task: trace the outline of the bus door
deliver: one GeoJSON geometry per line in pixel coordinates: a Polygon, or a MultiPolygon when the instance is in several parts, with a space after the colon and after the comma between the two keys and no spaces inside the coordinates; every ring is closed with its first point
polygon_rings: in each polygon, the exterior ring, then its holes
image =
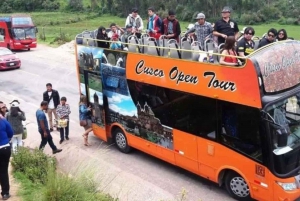
{"type": "Polygon", "coordinates": [[[9,36],[6,35],[6,28],[5,28],[6,26],[4,22],[0,22],[0,47],[7,47],[5,40],[7,39],[5,38],[9,36]]]}
{"type": "MultiPolygon", "coordinates": [[[[105,113],[104,106],[103,101],[104,103],[103,93],[102,80],[100,76],[100,71],[84,70],[84,79],[86,90],[86,94],[88,103],[92,108],[92,123],[94,134],[105,141],[107,141],[107,137],[105,127],[105,113]]],[[[95,65],[94,62],[93,65],[95,65]]]]}

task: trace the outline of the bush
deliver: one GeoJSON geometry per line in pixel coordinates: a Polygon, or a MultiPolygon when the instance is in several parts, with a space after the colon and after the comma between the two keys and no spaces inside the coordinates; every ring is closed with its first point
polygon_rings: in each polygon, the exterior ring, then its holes
{"type": "Polygon", "coordinates": [[[278,22],[278,24],[282,25],[286,25],[287,23],[287,22],[286,18],[282,16],[277,22],[278,22]]]}
{"type": "Polygon", "coordinates": [[[286,20],[286,24],[289,25],[297,25],[298,24],[298,20],[295,18],[289,18],[286,20]]]}
{"type": "Polygon", "coordinates": [[[47,175],[49,168],[50,167],[54,167],[56,166],[56,162],[55,158],[51,157],[48,156],[41,151],[37,149],[31,150],[27,148],[21,147],[20,147],[17,154],[13,154],[13,157],[11,163],[14,170],[14,171],[23,173],[26,177],[34,183],[42,183],[42,184],[46,183],[47,175]]]}

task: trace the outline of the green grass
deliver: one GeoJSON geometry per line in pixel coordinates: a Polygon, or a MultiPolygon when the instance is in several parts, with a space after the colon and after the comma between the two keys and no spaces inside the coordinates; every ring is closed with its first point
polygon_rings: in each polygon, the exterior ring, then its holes
{"type": "MultiPolygon", "coordinates": [[[[125,22],[125,18],[121,18],[113,16],[108,15],[104,15],[100,17],[97,13],[79,13],[57,12],[35,12],[30,14],[39,30],[38,34],[39,38],[44,33],[46,37],[45,43],[40,39],[39,42],[50,44],[56,43],[60,44],[59,42],[61,34],[63,36],[63,40],[69,41],[74,39],[76,35],[80,33],[85,30],[94,30],[101,26],[108,27],[113,22],[124,28],[125,22]]],[[[256,32],[256,35],[261,37],[270,28],[274,28],[278,29],[285,28],[287,31],[289,36],[299,40],[300,36],[297,30],[299,30],[300,26],[294,25],[280,25],[276,23],[269,23],[271,24],[255,25],[253,26],[256,32]]],[[[182,31],[185,31],[187,26],[191,22],[181,22],[182,31]]],[[[239,25],[240,30],[242,30],[245,25],[239,25]]],[[[89,1],[85,0],[84,4],[87,5],[89,1]]],[[[145,26],[147,21],[144,21],[145,26]]]]}

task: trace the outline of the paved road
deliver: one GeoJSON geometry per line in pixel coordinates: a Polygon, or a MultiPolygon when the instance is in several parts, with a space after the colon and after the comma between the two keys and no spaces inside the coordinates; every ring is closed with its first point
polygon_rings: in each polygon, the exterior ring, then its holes
{"type": "MultiPolygon", "coordinates": [[[[42,93],[45,89],[45,84],[49,82],[53,83],[53,88],[58,90],[61,96],[66,96],[70,105],[72,111],[70,125],[70,140],[60,145],[58,143],[59,139],[57,131],[53,133],[54,140],[58,147],[63,148],[63,152],[56,155],[59,162],[60,167],[72,175],[82,173],[89,175],[88,173],[93,173],[94,178],[101,183],[100,189],[120,198],[121,201],[125,200],[136,201],[178,200],[183,187],[187,192],[187,200],[195,201],[199,200],[208,201],[228,201],[233,200],[227,195],[225,190],[217,185],[179,168],[175,167],[155,158],[138,151],[128,154],[121,154],[116,148],[105,143],[93,136],[90,136],[92,147],[84,147],[81,135],[83,131],[78,122],[78,84],[76,74],[74,53],[66,52],[58,48],[52,48],[45,46],[39,46],[38,48],[29,52],[16,52],[22,61],[22,68],[18,70],[0,72],[0,100],[8,102],[16,98],[21,101],[21,107],[26,113],[28,125],[28,138],[25,145],[35,147],[39,145],[40,140],[40,136],[37,132],[34,113],[42,99],[42,93]]],[[[45,151],[50,154],[50,149],[48,146],[45,151]]]]}

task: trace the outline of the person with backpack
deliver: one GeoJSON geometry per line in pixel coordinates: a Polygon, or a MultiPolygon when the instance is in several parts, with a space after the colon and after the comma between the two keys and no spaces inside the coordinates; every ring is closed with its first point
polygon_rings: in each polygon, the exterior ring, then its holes
{"type": "Polygon", "coordinates": [[[17,102],[12,102],[11,105],[11,107],[8,113],[6,113],[6,118],[12,127],[14,135],[13,136],[11,140],[12,144],[12,149],[15,154],[16,152],[18,147],[19,147],[23,146],[22,137],[23,131],[24,133],[24,128],[22,122],[26,120],[25,114],[19,107],[19,103],[17,102]]]}

